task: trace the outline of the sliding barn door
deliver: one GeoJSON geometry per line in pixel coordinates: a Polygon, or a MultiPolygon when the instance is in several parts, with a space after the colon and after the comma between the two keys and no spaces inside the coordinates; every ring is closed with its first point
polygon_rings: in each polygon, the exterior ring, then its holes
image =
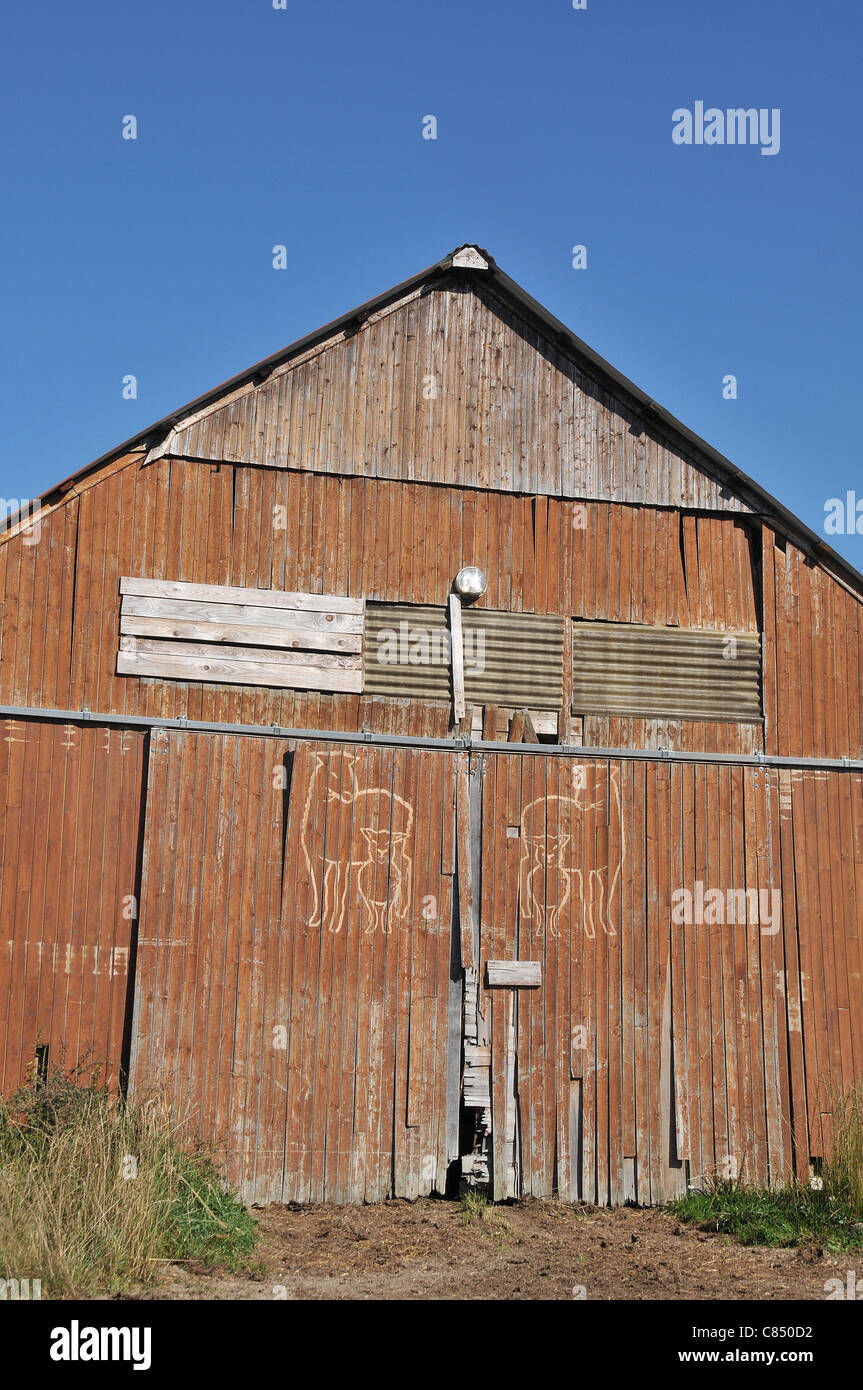
{"type": "Polygon", "coordinates": [[[293,770],[282,905],[282,936],[286,946],[282,1011],[291,1015],[287,1074],[285,1195],[293,1200],[380,1200],[391,1194],[408,1197],[444,1190],[447,1164],[447,1097],[458,1084],[458,1034],[452,1049],[449,1028],[454,855],[454,789],[450,755],[416,750],[310,745],[298,749],[293,770]]]}
{"type": "Polygon", "coordinates": [[[430,751],[309,743],[240,736],[161,731],[154,735],[149,776],[131,1081],[140,1093],[163,1082],[186,1129],[223,1153],[230,1178],[250,1201],[356,1201],[416,1196],[444,1188],[458,1098],[459,1036],[451,953],[454,858],[454,783],[450,755],[430,751]],[[450,1013],[457,1017],[453,1047],[450,1013]]]}
{"type": "Polygon", "coordinates": [[[798,957],[793,906],[781,913],[780,803],[778,774],[766,769],[493,754],[482,759],[479,1041],[489,1046],[494,1197],[552,1194],[606,1204],[662,1202],[716,1174],[764,1183],[788,1177],[792,1158],[792,1123],[805,1127],[798,957]],[[488,962],[510,963],[517,980],[541,979],[539,985],[489,983],[488,962]],[[708,890],[726,905],[723,915],[698,909],[708,890]]]}

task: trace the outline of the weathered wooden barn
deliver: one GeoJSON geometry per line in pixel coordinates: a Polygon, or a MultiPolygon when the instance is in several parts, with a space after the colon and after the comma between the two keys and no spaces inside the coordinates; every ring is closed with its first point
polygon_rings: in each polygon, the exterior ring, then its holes
{"type": "Polygon", "coordinates": [[[39,1057],[95,1055],[138,1095],[166,1084],[189,1131],[224,1151],[229,1175],[249,1200],[356,1201],[442,1192],[459,1177],[490,1182],[495,1197],[557,1194],[606,1203],[661,1201],[714,1173],[772,1182],[810,1173],[830,1144],[831,1091],[863,1076],[860,918],[863,911],[863,578],[766,493],[599,358],[501,272],[487,252],[470,246],[214,390],[60,484],[0,536],[0,819],[0,1085],[8,1094],[39,1057]]]}

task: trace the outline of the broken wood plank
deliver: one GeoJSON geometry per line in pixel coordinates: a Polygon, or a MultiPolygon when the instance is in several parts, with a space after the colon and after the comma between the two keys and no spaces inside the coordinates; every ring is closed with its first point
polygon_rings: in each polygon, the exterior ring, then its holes
{"type": "Polygon", "coordinates": [[[516,711],[510,734],[510,741],[518,741],[534,743],[539,743],[537,730],[531,713],[526,707],[516,711]],[[518,721],[518,739],[514,735],[513,731],[518,721]]]}

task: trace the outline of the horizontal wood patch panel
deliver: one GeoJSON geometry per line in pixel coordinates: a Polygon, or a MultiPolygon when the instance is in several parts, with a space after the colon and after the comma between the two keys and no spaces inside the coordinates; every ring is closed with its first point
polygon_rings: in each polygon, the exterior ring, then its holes
{"type": "Polygon", "coordinates": [[[120,582],[121,598],[120,639],[116,671],[120,674],[286,688],[360,693],[362,686],[363,601],[340,596],[296,593],[123,577],[120,582]]]}

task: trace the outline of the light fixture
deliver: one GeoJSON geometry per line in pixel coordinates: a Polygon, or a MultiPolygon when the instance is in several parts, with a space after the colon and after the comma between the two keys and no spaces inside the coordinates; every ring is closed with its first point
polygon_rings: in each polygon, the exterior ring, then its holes
{"type": "Polygon", "coordinates": [[[481,597],[487,588],[488,580],[484,572],[476,566],[466,566],[459,571],[455,579],[455,588],[462,600],[473,600],[481,597]]]}

